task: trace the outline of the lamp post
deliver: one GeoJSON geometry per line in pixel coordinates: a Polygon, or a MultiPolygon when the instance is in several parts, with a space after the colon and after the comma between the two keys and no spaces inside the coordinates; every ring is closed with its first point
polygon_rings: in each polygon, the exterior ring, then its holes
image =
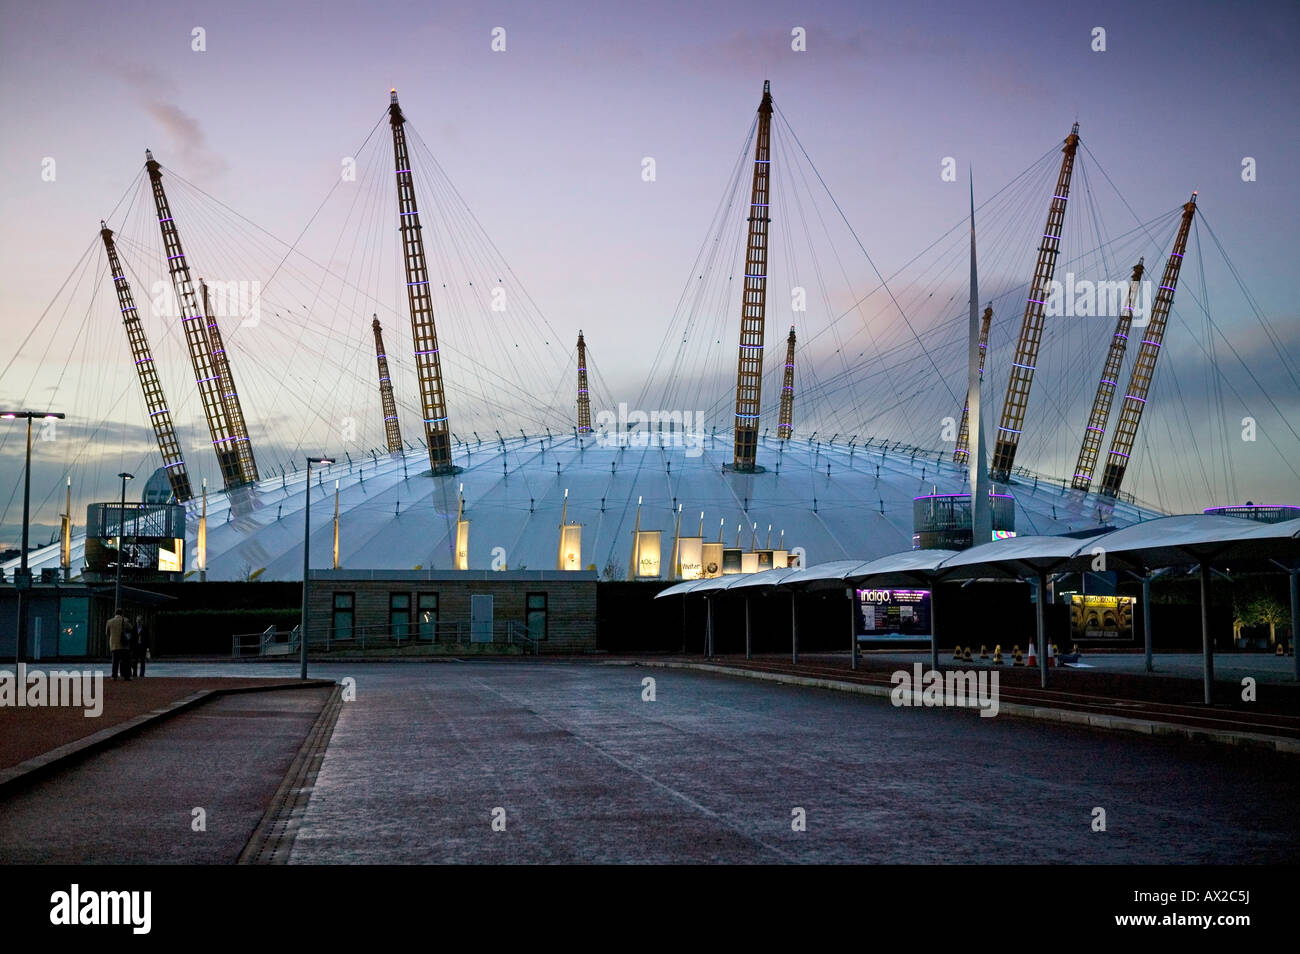
{"type": "Polygon", "coordinates": [[[34,417],[47,420],[63,419],[66,415],[56,412],[6,411],[0,413],[0,418],[11,420],[26,419],[26,446],[20,568],[15,578],[18,600],[18,620],[15,658],[16,664],[24,661],[26,647],[27,625],[27,611],[26,592],[31,583],[28,566],[30,501],[31,451],[31,422],[34,417]]]}
{"type": "Polygon", "coordinates": [[[304,546],[302,604],[300,626],[300,679],[307,679],[307,644],[309,613],[309,579],[310,513],[310,476],[312,464],[332,465],[335,459],[323,457],[308,457],[306,469],[306,488],[304,510],[304,546]]]}
{"type": "Polygon", "coordinates": [[[117,551],[117,567],[114,605],[115,615],[120,613],[121,605],[122,565],[123,561],[124,541],[125,507],[125,489],[127,480],[133,479],[133,474],[122,472],[117,475],[121,480],[121,498],[119,518],[119,529],[117,551]]]}

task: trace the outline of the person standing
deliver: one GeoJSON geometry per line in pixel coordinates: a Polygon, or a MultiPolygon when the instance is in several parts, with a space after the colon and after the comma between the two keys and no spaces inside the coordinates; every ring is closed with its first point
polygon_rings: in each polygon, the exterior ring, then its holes
{"type": "Polygon", "coordinates": [[[126,619],[118,608],[106,624],[106,632],[109,642],[112,660],[112,679],[117,681],[120,672],[124,679],[130,681],[130,664],[126,652],[128,624],[126,619]]]}
{"type": "Polygon", "coordinates": [[[134,646],[135,674],[142,678],[146,675],[146,662],[149,658],[152,647],[152,633],[147,629],[143,617],[135,617],[135,641],[134,646]]]}
{"type": "Polygon", "coordinates": [[[128,619],[126,625],[124,636],[123,659],[123,667],[128,680],[134,677],[136,668],[135,649],[135,632],[133,622],[128,619]]]}

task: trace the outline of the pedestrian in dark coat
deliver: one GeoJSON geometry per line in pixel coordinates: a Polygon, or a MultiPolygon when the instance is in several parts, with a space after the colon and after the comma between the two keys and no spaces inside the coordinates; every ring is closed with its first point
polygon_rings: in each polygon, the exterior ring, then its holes
{"type": "Polygon", "coordinates": [[[152,647],[152,633],[146,626],[143,618],[137,617],[135,623],[135,643],[134,647],[135,673],[140,677],[144,677],[146,669],[146,662],[150,658],[152,647]]]}
{"type": "Polygon", "coordinates": [[[106,625],[106,632],[112,657],[112,679],[119,679],[119,672],[125,680],[130,680],[130,669],[126,651],[127,643],[126,639],[130,624],[118,609],[113,617],[109,619],[106,625]]]}

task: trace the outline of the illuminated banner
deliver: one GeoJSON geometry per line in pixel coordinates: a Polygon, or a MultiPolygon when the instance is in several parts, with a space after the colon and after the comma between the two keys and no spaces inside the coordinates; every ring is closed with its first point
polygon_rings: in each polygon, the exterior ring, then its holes
{"type": "Polygon", "coordinates": [[[926,637],[930,635],[930,591],[910,589],[856,589],[856,633],[860,638],[877,639],[926,637]]]}
{"type": "Polygon", "coordinates": [[[724,548],[722,551],[722,575],[730,575],[742,573],[742,551],[738,548],[724,548]]]}
{"type": "Polygon", "coordinates": [[[759,568],[759,555],[754,552],[741,553],[741,572],[747,574],[756,573],[759,568]]]}
{"type": "Polygon", "coordinates": [[[772,568],[787,568],[788,564],[788,551],[779,549],[772,551],[772,568]]]}
{"type": "Polygon", "coordinates": [[[457,524],[455,560],[455,570],[468,570],[468,542],[469,520],[459,520],[457,524]]]}
{"type": "Polygon", "coordinates": [[[703,543],[702,548],[702,577],[707,578],[714,578],[722,575],[723,551],[723,543],[703,543]]]}
{"type": "Polygon", "coordinates": [[[638,578],[660,578],[660,530],[638,531],[636,539],[636,574],[638,578]]]}
{"type": "Polygon", "coordinates": [[[703,575],[703,537],[683,537],[679,539],[678,551],[679,557],[678,576],[683,580],[691,580],[700,579],[703,575]]]}
{"type": "Polygon", "coordinates": [[[581,535],[582,528],[580,524],[567,524],[562,528],[561,549],[563,564],[562,569],[567,571],[578,570],[582,569],[581,558],[581,535]]]}
{"type": "Polygon", "coordinates": [[[1071,599],[1071,626],[1073,639],[1100,640],[1131,640],[1133,636],[1133,617],[1136,601],[1135,597],[1074,594],[1071,599]]]}
{"type": "Polygon", "coordinates": [[[160,543],[158,551],[158,570],[166,572],[183,572],[184,539],[176,539],[172,541],[173,549],[168,549],[165,545],[160,543]]]}

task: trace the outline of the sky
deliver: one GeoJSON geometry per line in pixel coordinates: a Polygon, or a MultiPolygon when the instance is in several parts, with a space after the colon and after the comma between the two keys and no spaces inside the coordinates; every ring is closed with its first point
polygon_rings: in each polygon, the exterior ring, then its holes
{"type": "MultiPolygon", "coordinates": [[[[109,419],[75,484],[79,501],[110,498],[116,467],[139,464],[151,443],[137,394],[105,411],[118,391],[85,382],[130,371],[125,342],[103,295],[73,301],[104,332],[93,361],[66,366],[45,310],[139,171],[146,146],[170,169],[275,235],[291,240],[303,232],[397,87],[406,114],[545,318],[567,340],[582,327],[605,377],[635,399],[667,328],[766,81],[876,267],[889,276],[963,217],[967,174],[974,170],[977,194],[1009,182],[1080,122],[1085,144],[1143,222],[1176,208],[1192,189],[1287,357],[1279,360],[1223,266],[1212,266],[1206,287],[1225,296],[1217,317],[1282,413],[1293,421],[1300,404],[1291,373],[1300,357],[1293,286],[1300,206],[1293,173],[1300,134],[1300,7],[1292,3],[895,3],[824,2],[584,3],[125,2],[111,5],[0,2],[0,290],[0,403],[54,403],[69,414],[65,440],[80,441],[109,419]],[[956,159],[957,183],[940,178],[943,157],[956,159]],[[1254,159],[1254,180],[1242,181],[1244,158],[1254,159]],[[646,157],[655,159],[655,179],[642,177],[646,157]]],[[[1224,502],[1223,493],[1299,504],[1297,442],[1272,420],[1276,443],[1214,450],[1237,467],[1237,477],[1171,494],[1165,505],[1190,509],[1224,502]]],[[[35,522],[57,523],[69,453],[37,444],[35,522]]],[[[1208,380],[1191,348],[1179,377],[1187,429],[1170,431],[1171,445],[1194,443],[1208,380]]],[[[13,536],[22,443],[5,435],[0,450],[0,543],[13,536]]],[[[850,240],[850,285],[863,289],[871,276],[850,240]]],[[[308,233],[303,245],[326,261],[337,235],[308,233]]],[[[1134,489],[1155,500],[1161,471],[1151,466],[1134,489]]],[[[323,420],[306,438],[312,449],[330,444],[332,424],[323,420]]],[[[275,350],[268,338],[245,338],[232,353],[275,350]]],[[[1011,268],[1029,278],[1034,236],[1025,235],[1026,254],[1011,268]]],[[[1232,430],[1221,419],[1204,432],[1226,443],[1232,430]]],[[[277,431],[278,457],[302,450],[277,431]]],[[[1111,232],[1131,227],[1115,204],[1111,232]]],[[[1036,201],[1025,221],[1040,219],[1046,203],[1036,201]]]]}

